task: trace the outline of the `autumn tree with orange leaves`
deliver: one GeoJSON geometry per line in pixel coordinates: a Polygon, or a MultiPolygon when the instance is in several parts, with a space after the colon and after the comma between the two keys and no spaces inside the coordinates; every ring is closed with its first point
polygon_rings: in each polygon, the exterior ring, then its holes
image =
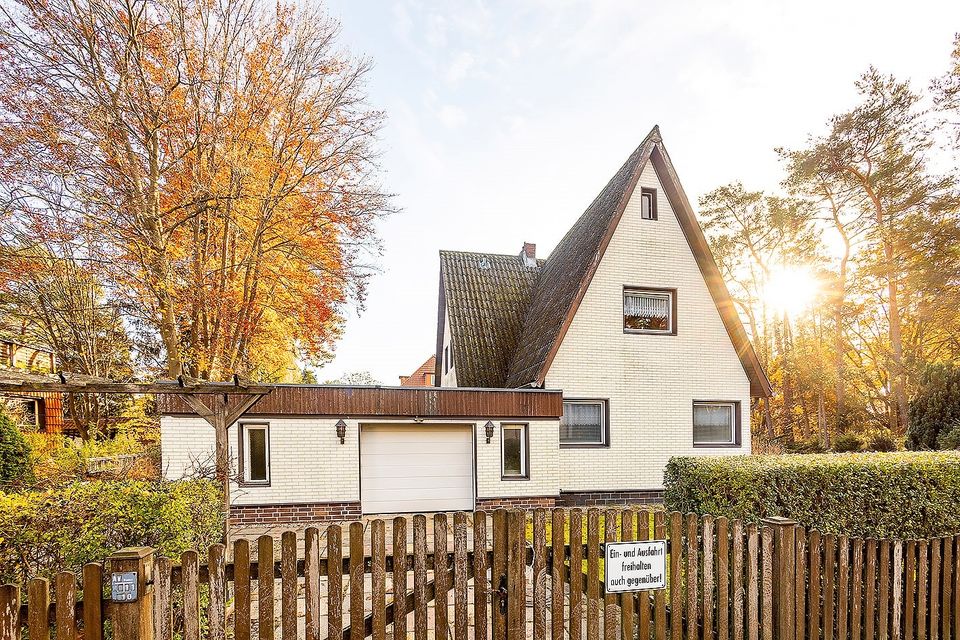
{"type": "Polygon", "coordinates": [[[316,361],[327,357],[343,323],[342,310],[348,301],[362,302],[371,258],[378,250],[375,221],[390,210],[389,198],[377,181],[376,137],[384,115],[368,106],[362,83],[372,65],[337,48],[338,24],[316,7],[238,0],[193,3],[182,0],[18,0],[0,7],[0,237],[8,254],[52,243],[47,230],[73,226],[82,231],[72,238],[57,238],[95,270],[131,326],[141,330],[140,354],[153,354],[161,375],[221,379],[232,373],[274,380],[295,356],[316,361]]]}

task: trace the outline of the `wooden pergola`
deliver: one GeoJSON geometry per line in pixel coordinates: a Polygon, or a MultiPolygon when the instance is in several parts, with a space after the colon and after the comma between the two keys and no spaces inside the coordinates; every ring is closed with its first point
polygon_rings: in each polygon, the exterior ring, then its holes
{"type": "Polygon", "coordinates": [[[40,393],[134,394],[173,395],[179,397],[214,428],[216,441],[215,449],[217,481],[221,483],[223,494],[223,507],[225,523],[229,523],[230,499],[230,468],[228,437],[228,427],[237,421],[259,400],[273,391],[273,385],[255,384],[235,376],[232,382],[206,382],[180,375],[177,381],[160,381],[148,383],[125,383],[108,381],[70,380],[69,374],[59,373],[59,381],[45,380],[0,381],[0,395],[40,393]]]}

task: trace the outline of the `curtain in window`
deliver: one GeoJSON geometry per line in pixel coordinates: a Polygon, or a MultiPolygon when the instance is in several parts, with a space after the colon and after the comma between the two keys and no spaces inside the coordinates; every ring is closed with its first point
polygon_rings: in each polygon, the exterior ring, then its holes
{"type": "Polygon", "coordinates": [[[602,403],[565,403],[560,429],[560,443],[599,444],[603,442],[602,403]]]}
{"type": "Polygon", "coordinates": [[[734,422],[733,409],[732,405],[708,404],[694,405],[694,440],[698,443],[734,443],[733,426],[734,422]]]}
{"type": "Polygon", "coordinates": [[[624,309],[625,327],[629,329],[660,330],[665,331],[670,330],[670,294],[655,294],[625,293],[624,298],[624,309]]]}

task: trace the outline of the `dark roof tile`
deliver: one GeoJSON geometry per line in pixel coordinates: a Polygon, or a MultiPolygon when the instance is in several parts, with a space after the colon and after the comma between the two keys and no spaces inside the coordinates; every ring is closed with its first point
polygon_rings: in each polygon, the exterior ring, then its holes
{"type": "Polygon", "coordinates": [[[529,303],[530,296],[544,261],[538,261],[538,267],[526,266],[519,255],[509,255],[448,251],[440,251],[441,278],[452,335],[456,336],[453,361],[459,387],[503,387],[510,359],[516,348],[522,329],[523,313],[529,303]]]}

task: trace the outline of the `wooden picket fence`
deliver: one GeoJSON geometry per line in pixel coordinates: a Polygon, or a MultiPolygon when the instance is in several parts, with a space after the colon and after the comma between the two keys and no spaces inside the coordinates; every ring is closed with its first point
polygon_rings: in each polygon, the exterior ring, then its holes
{"type": "Polygon", "coordinates": [[[28,583],[24,604],[18,586],[0,586],[0,640],[47,640],[53,632],[57,640],[103,640],[105,632],[115,640],[283,639],[385,640],[392,638],[455,640],[588,640],[804,640],[960,640],[960,536],[919,540],[872,540],[820,534],[779,518],[758,524],[647,509],[464,512],[433,515],[431,533],[427,517],[379,519],[282,534],[277,555],[273,537],[234,541],[229,554],[223,545],[213,545],[203,557],[191,550],[177,560],[126,551],[110,560],[112,570],[141,556],[141,593],[137,602],[111,602],[105,565],[89,564],[80,577],[64,572],[51,584],[38,578],[28,583]],[[603,592],[603,543],[648,539],[668,540],[668,589],[624,594],[603,592]]]}

